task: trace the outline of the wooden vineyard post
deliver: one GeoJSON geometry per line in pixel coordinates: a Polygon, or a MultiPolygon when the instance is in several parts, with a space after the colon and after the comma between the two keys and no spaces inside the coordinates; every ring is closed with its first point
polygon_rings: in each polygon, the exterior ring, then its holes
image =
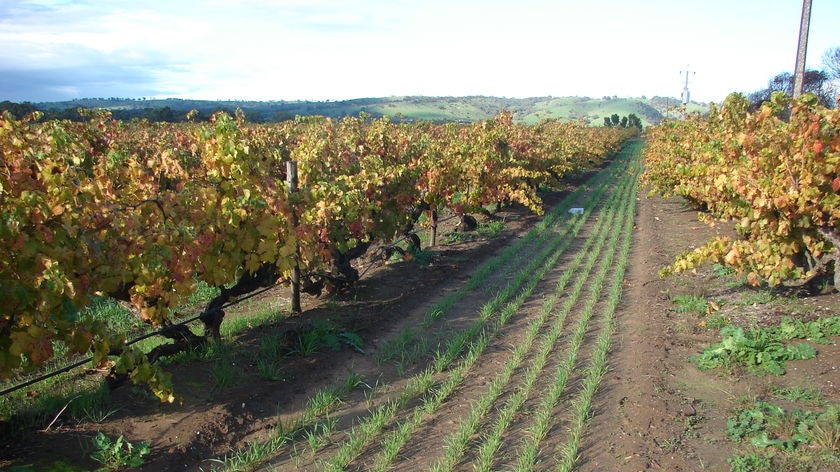
{"type": "MultiPolygon", "coordinates": [[[[300,270],[299,265],[300,249],[296,243],[295,254],[295,261],[291,271],[291,309],[292,313],[301,313],[300,296],[300,270]]],[[[297,169],[297,165],[296,161],[287,161],[286,164],[287,177],[286,181],[287,185],[287,190],[290,197],[297,191],[298,182],[297,169]]],[[[298,224],[296,212],[292,211],[292,224],[295,229],[298,224]]]]}
{"type": "Polygon", "coordinates": [[[436,210],[430,210],[430,246],[436,246],[437,227],[438,219],[438,215],[436,210]]]}

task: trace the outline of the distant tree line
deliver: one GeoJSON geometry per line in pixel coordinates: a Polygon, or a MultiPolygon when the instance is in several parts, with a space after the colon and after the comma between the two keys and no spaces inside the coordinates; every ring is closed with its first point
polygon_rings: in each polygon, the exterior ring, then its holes
{"type": "MultiPolygon", "coordinates": [[[[838,95],[840,91],[840,46],[827,50],[823,57],[823,70],[806,70],[804,74],[803,93],[810,93],[816,96],[822,105],[828,108],[833,108],[837,107],[838,95]]],[[[750,93],[747,97],[753,110],[760,108],[761,104],[770,99],[773,92],[783,92],[789,95],[793,95],[794,75],[788,72],[783,72],[770,79],[766,88],[750,93]]]]}
{"type": "MultiPolygon", "coordinates": [[[[36,111],[43,112],[42,120],[57,120],[85,121],[90,118],[85,117],[83,113],[84,107],[70,107],[61,109],[53,108],[40,108],[31,102],[16,103],[7,100],[0,102],[0,113],[7,111],[18,120],[36,111]]],[[[187,121],[187,113],[174,110],[168,106],[157,107],[130,109],[110,109],[113,118],[124,121],[136,120],[145,120],[151,122],[180,122],[187,121]]],[[[259,112],[236,110],[220,107],[211,111],[199,111],[191,116],[191,121],[209,121],[212,115],[218,112],[224,112],[232,116],[240,112],[248,122],[256,123],[268,121],[284,121],[295,118],[288,113],[277,112],[267,121],[259,112]]]]}
{"type": "Polygon", "coordinates": [[[604,127],[617,127],[626,128],[635,127],[642,130],[642,120],[636,115],[632,113],[628,115],[621,117],[617,114],[613,114],[608,117],[604,116],[604,127]]]}
{"type": "MultiPolygon", "coordinates": [[[[185,122],[188,111],[195,110],[199,112],[192,120],[207,121],[216,112],[223,111],[228,114],[239,116],[252,123],[291,121],[297,116],[318,115],[338,119],[363,113],[374,118],[389,115],[403,121],[423,120],[439,122],[470,122],[487,119],[503,110],[511,110],[518,119],[537,114],[546,108],[565,107],[567,103],[582,103],[584,112],[552,112],[559,119],[601,119],[599,115],[587,115],[588,101],[600,101],[589,97],[534,97],[522,99],[476,96],[468,97],[410,97],[366,98],[338,101],[280,101],[212,100],[157,98],[136,99],[112,97],[108,98],[82,98],[53,102],[30,102],[16,103],[9,101],[0,102],[0,112],[5,111],[20,119],[36,110],[43,113],[43,120],[63,120],[84,121],[87,114],[79,110],[108,109],[114,118],[122,121],[141,120],[153,122],[185,122]]],[[[632,99],[632,111],[648,123],[657,123],[663,118],[653,97],[650,104],[645,100],[632,99]]],[[[623,127],[642,126],[628,116],[625,123],[620,116],[617,123],[610,122],[608,126],[623,127]]],[[[614,95],[608,100],[617,100],[614,95]]]]}

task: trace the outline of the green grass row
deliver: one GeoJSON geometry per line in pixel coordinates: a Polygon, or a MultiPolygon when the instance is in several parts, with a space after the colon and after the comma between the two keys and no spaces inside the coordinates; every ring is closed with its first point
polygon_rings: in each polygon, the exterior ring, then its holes
{"type": "MultiPolygon", "coordinates": [[[[573,406],[573,417],[568,439],[561,453],[561,462],[555,470],[563,472],[574,470],[583,433],[590,416],[592,401],[602,378],[607,369],[608,355],[615,330],[615,314],[621,295],[626,268],[628,263],[632,236],[634,205],[628,205],[623,213],[624,219],[621,231],[614,234],[610,244],[617,245],[614,258],[616,262],[608,288],[608,298],[602,314],[602,327],[596,340],[589,367],[586,371],[579,394],[571,402],[573,406]]],[[[634,183],[642,169],[640,164],[632,175],[634,183]]],[[[628,200],[635,203],[636,187],[634,186],[628,200]]]]}
{"type": "MultiPolygon", "coordinates": [[[[382,470],[387,467],[411,435],[420,425],[426,416],[435,412],[463,381],[464,377],[483,352],[491,337],[495,335],[531,294],[541,279],[552,267],[573,241],[564,232],[559,235],[546,241],[542,249],[531,262],[519,271],[511,284],[495,298],[482,307],[477,320],[468,329],[451,339],[445,347],[437,352],[431,367],[412,380],[397,402],[397,408],[384,407],[398,412],[414,398],[421,397],[423,401],[408,414],[406,419],[394,428],[380,441],[384,446],[382,452],[374,462],[374,470],[382,470]],[[448,375],[442,382],[436,383],[435,375],[446,370],[448,375]],[[463,351],[467,352],[458,360],[463,351]]],[[[343,470],[364,451],[389,423],[383,419],[371,427],[361,429],[359,434],[350,433],[350,438],[343,443],[331,460],[320,463],[324,470],[343,470]]]]}
{"type": "MultiPolygon", "coordinates": [[[[600,298],[602,275],[593,285],[588,277],[600,258],[598,273],[606,273],[610,266],[611,258],[600,259],[609,229],[619,222],[610,201],[600,213],[598,222],[586,244],[580,249],[575,259],[563,273],[555,286],[555,290],[544,302],[538,318],[530,324],[526,338],[517,346],[502,372],[493,379],[488,390],[475,402],[468,416],[446,440],[445,455],[431,469],[437,471],[453,471],[462,461],[473,436],[479,433],[479,422],[489,414],[494,402],[505,390],[514,392],[496,413],[497,418],[489,431],[471,446],[476,449],[472,470],[486,471],[493,470],[496,460],[495,455],[502,445],[503,434],[511,424],[514,416],[532,393],[533,388],[540,377],[549,358],[555,352],[567,316],[578,302],[584,287],[588,288],[589,296],[584,302],[583,315],[579,319],[568,352],[568,358],[560,364],[556,378],[560,380],[551,385],[549,392],[556,392],[555,399],[562,392],[582,343],[594,307],[600,298]],[[509,384],[516,369],[524,370],[522,384],[514,387],[509,384]],[[544,333],[527,366],[522,366],[540,333],[544,333]],[[565,295],[565,302],[559,310],[555,307],[561,295],[565,295]],[[577,281],[567,293],[566,288],[573,275],[577,281]],[[587,262],[582,268],[581,263],[586,255],[587,262]]],[[[547,425],[554,402],[544,403],[549,406],[541,410],[542,414],[533,411],[531,417],[538,423],[534,429],[535,434],[541,425],[547,425]]],[[[534,457],[537,449],[525,447],[526,451],[534,457]]],[[[523,468],[533,461],[522,460],[519,467],[523,468]]],[[[530,444],[539,444],[539,434],[528,437],[538,439],[530,444]]],[[[616,191],[615,196],[623,195],[616,191]]]]}
{"type": "MultiPolygon", "coordinates": [[[[554,235],[556,240],[572,240],[568,233],[560,233],[559,237],[553,228],[561,222],[568,221],[567,210],[579,201],[583,191],[578,191],[572,195],[552,213],[547,216],[544,224],[540,225],[516,245],[512,246],[498,258],[492,260],[478,269],[465,287],[445,299],[430,311],[430,313],[442,313],[470,291],[480,287],[483,282],[501,266],[509,263],[514,256],[538,239],[554,235]]],[[[351,435],[354,439],[347,441],[343,447],[344,460],[338,460],[337,464],[347,461],[353,450],[360,450],[367,443],[362,438],[372,435],[377,428],[371,425],[382,423],[395,414],[400,403],[404,403],[428,390],[432,383],[430,372],[416,376],[409,381],[409,385],[401,395],[402,401],[392,402],[373,411],[359,422],[351,435]]],[[[312,415],[304,413],[301,421],[297,421],[290,427],[278,428],[278,436],[250,449],[258,449],[262,451],[261,458],[257,459],[252,451],[239,451],[223,460],[223,469],[240,469],[244,462],[259,462],[291,441],[292,437],[311,436],[318,421],[311,419],[312,415]]],[[[469,341],[477,338],[485,321],[481,321],[453,338],[449,344],[437,354],[433,365],[437,372],[446,368],[469,341]]],[[[598,182],[597,188],[602,193],[606,184],[604,175],[613,178],[623,172],[627,166],[618,160],[609,170],[590,182],[598,182]]],[[[516,283],[501,296],[497,297],[482,310],[483,318],[487,318],[493,311],[498,309],[504,299],[513,295],[516,283]]],[[[321,427],[319,432],[326,437],[333,432],[321,427]]],[[[534,268],[526,267],[522,274],[530,274],[534,268]]],[[[583,218],[571,218],[572,223],[583,222],[583,218]]],[[[589,190],[592,183],[584,187],[589,190]]],[[[587,205],[590,211],[594,205],[587,205]]],[[[318,440],[318,444],[327,440],[318,440]]],[[[439,387],[438,392],[444,391],[439,387]]]]}

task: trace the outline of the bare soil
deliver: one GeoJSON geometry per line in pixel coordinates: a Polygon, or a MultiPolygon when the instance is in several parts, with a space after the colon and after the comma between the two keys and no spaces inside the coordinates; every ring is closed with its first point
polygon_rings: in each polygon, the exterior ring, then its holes
{"type": "MultiPolygon", "coordinates": [[[[152,450],[140,470],[211,470],[211,461],[268,438],[277,424],[298,415],[317,391],[342,382],[353,373],[368,386],[349,393],[337,415],[340,428],[346,429],[371,407],[369,392],[379,386],[397,393],[408,375],[424,368],[428,356],[403,365],[377,362],[375,351],[407,328],[429,331],[426,338],[432,345],[471,321],[477,308],[504,284],[505,274],[489,280],[486,288],[461,300],[438,328],[424,328],[423,320],[436,301],[462,286],[476,266],[521,238],[539,219],[520,208],[508,208],[495,215],[505,221],[505,230],[497,237],[447,243],[428,248],[423,259],[392,263],[369,269],[353,292],[322,299],[306,298],[302,317],[280,317],[276,323],[257,327],[228,341],[237,352],[228,359],[234,373],[230,385],[220,386],[214,367],[219,361],[198,361],[170,366],[178,400],[173,404],[160,404],[141,388],[125,385],[113,391],[108,409],[113,413],[99,423],[60,417],[51,427],[0,439],[0,468],[31,465],[32,470],[59,470],[58,463],[70,470],[89,470],[99,466],[89,458],[91,438],[99,431],[134,442],[150,441],[152,450]],[[325,319],[339,330],[357,333],[364,342],[361,353],[345,345],[341,350],[322,349],[313,355],[288,357],[279,380],[267,380],[258,375],[256,354],[263,340],[297,331],[325,319]]],[[[717,301],[721,315],[742,326],[768,324],[785,315],[820,317],[840,315],[840,295],[830,294],[798,299],[777,298],[753,304],[735,303],[760,292],[732,284],[708,270],[661,279],[657,272],[681,252],[701,244],[716,231],[697,221],[696,213],[679,200],[640,196],[637,201],[631,256],[618,313],[608,370],[597,391],[577,463],[578,471],[728,470],[727,458],[750,449],[726,438],[726,420],[739,400],[768,398],[775,386],[816,387],[828,404],[840,404],[840,348],[836,343],[816,346],[819,354],[814,360],[790,362],[786,376],[757,376],[745,371],[700,371],[687,359],[718,339],[716,330],[703,327],[708,315],[675,312],[674,295],[693,294],[717,301]]],[[[415,440],[404,448],[394,470],[424,470],[441,454],[442,438],[457,426],[457,419],[487,387],[523,331],[513,328],[493,342],[456,396],[424,423],[415,440]]],[[[227,312],[229,318],[269,307],[283,312],[288,300],[282,287],[227,312]]],[[[566,435],[562,411],[557,425],[548,436],[539,467],[549,467],[566,435]]],[[[293,459],[279,457],[270,461],[277,470],[316,470],[317,457],[293,459]]],[[[522,311],[535,313],[557,277],[555,273],[542,282],[522,311]]],[[[364,470],[374,451],[362,454],[352,468],[364,470]]],[[[568,191],[544,195],[547,205],[555,205],[568,191]]],[[[455,230],[449,221],[440,229],[441,239],[455,230]]],[[[510,449],[524,432],[504,437],[510,449]]],[[[514,464],[503,461],[493,470],[510,470],[514,464]]],[[[537,406],[527,404],[515,421],[537,406]]],[[[528,316],[510,321],[525,326],[528,316]]]]}

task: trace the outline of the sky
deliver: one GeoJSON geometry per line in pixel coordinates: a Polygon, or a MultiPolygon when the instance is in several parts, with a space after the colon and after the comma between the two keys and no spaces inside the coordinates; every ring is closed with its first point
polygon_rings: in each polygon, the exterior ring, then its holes
{"type": "MultiPolygon", "coordinates": [[[[794,69],[803,1],[793,0],[202,0],[0,0],[0,100],[42,102],[94,97],[155,98],[186,98],[216,100],[338,100],[370,97],[479,95],[514,98],[553,96],[680,97],[687,76],[692,100],[721,102],[730,92],[751,92],[764,88],[773,76],[794,69]]],[[[829,48],[840,47],[840,0],[813,0],[807,60],[808,68],[821,68],[822,56],[829,48]]]]}

